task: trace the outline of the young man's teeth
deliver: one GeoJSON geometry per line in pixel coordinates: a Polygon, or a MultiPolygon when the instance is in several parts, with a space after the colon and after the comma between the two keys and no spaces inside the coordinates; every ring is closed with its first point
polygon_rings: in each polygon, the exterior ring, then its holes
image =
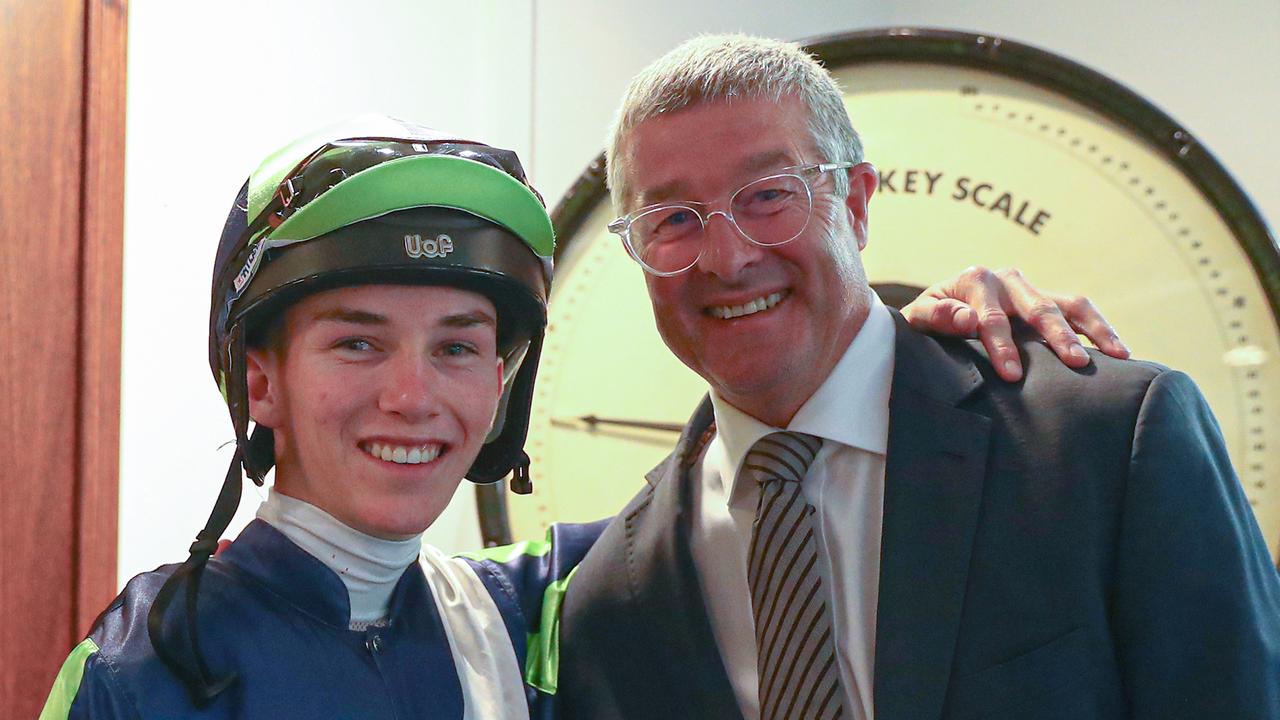
{"type": "Polygon", "coordinates": [[[378,443],[370,443],[366,450],[372,455],[385,461],[400,464],[420,464],[430,462],[440,455],[441,445],[431,445],[411,447],[407,446],[396,446],[378,443]]]}
{"type": "Polygon", "coordinates": [[[753,314],[777,305],[784,297],[783,292],[776,292],[766,296],[753,300],[741,305],[729,306],[712,306],[708,312],[714,317],[722,319],[730,319],[753,314]]]}

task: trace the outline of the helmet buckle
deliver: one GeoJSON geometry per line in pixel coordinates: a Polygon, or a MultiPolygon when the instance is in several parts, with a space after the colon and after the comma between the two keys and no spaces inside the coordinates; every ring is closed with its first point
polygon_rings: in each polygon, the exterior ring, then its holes
{"type": "Polygon", "coordinates": [[[289,208],[295,198],[301,191],[301,179],[297,177],[291,177],[284,180],[277,188],[276,195],[284,209],[289,208]]]}

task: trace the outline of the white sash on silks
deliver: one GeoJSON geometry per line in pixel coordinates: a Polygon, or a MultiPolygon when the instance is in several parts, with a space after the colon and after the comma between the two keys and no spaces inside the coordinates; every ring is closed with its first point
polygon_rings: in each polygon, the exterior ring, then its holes
{"type": "Polygon", "coordinates": [[[458,675],[464,700],[464,720],[529,720],[521,670],[505,625],[496,605],[480,580],[464,560],[448,557],[435,548],[424,544],[420,559],[431,592],[442,619],[458,675]]]}

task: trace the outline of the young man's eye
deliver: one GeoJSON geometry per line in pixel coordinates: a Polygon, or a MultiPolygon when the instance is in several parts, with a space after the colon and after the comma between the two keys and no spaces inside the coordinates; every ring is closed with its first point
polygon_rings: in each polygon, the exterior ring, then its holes
{"type": "Polygon", "coordinates": [[[361,353],[370,351],[375,348],[369,340],[362,338],[348,338],[338,342],[335,347],[342,350],[348,350],[361,353]]]}
{"type": "Polygon", "coordinates": [[[470,344],[461,342],[452,342],[443,346],[442,350],[442,354],[449,357],[460,357],[478,354],[476,348],[470,344]]]}

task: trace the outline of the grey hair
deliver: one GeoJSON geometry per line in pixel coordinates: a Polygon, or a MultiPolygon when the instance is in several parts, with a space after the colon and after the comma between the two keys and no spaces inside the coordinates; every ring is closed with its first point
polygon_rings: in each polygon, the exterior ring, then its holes
{"type": "MultiPolygon", "coordinates": [[[[823,162],[862,162],[862,143],[852,126],[838,84],[813,56],[794,43],[739,34],[694,36],[649,65],[633,78],[614,117],[606,146],[607,178],[614,207],[622,212],[629,197],[621,155],[628,133],[649,118],[701,103],[739,98],[764,98],[777,101],[790,94],[799,98],[808,110],[810,131],[823,162]]],[[[842,196],[848,193],[847,175],[834,173],[837,193],[842,196]]]]}

